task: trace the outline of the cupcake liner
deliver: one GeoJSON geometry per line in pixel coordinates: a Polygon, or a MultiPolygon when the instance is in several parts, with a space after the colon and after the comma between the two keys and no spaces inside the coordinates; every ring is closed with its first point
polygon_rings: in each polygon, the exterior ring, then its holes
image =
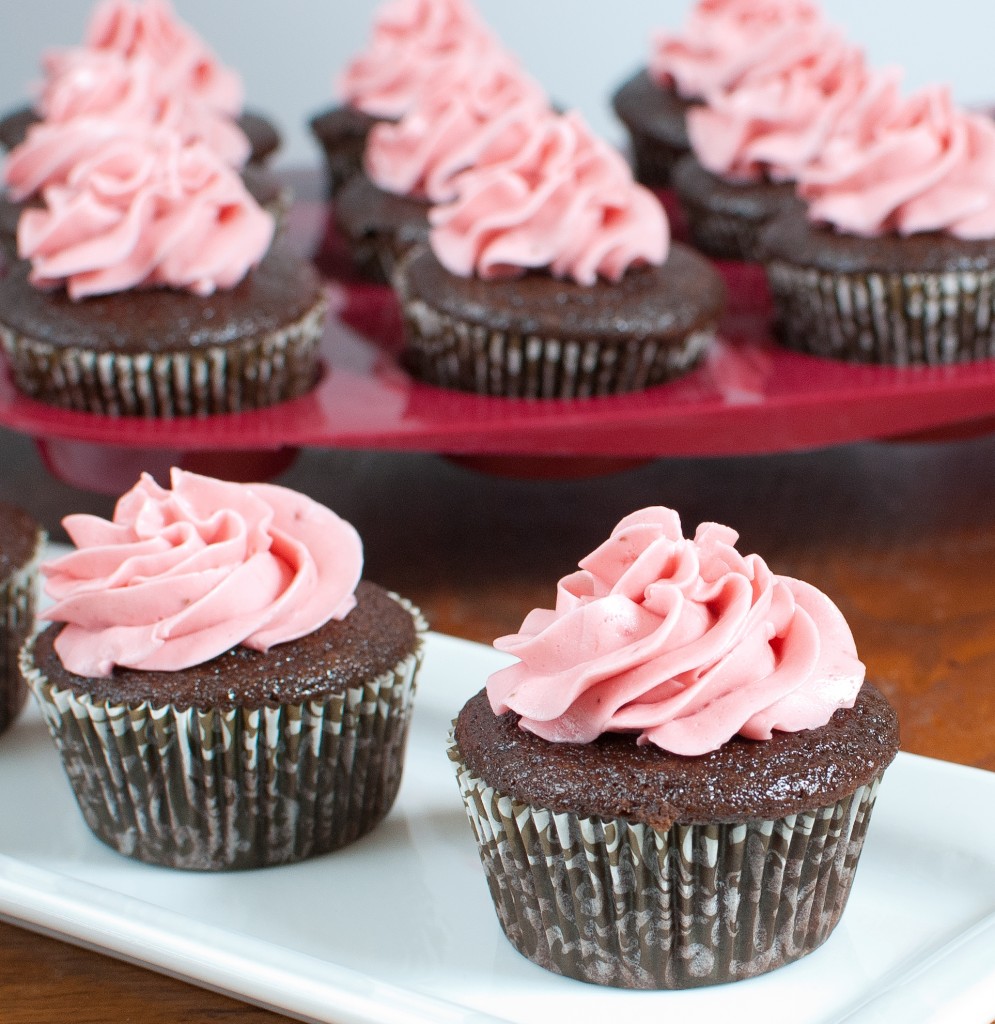
{"type": "Polygon", "coordinates": [[[399,787],[417,673],[422,657],[421,633],[428,627],[417,609],[393,595],[414,616],[418,637],[415,651],[391,670],[357,687],[319,699],[273,707],[217,709],[154,707],[147,701],[132,708],[54,686],[34,664],[32,643],[23,648],[23,673],[40,704],[85,821],[97,837],[121,854],[154,864],[201,871],[256,868],[294,862],[338,849],[372,829],[390,810],[399,787]]]}
{"type": "Polygon", "coordinates": [[[12,723],[24,705],[28,691],[19,663],[19,650],[32,632],[35,618],[37,568],[46,536],[39,530],[36,548],[27,564],[16,570],[0,586],[0,733],[4,732],[12,723]]]}
{"type": "Polygon", "coordinates": [[[787,346],[807,353],[858,362],[898,365],[944,365],[995,357],[995,270],[964,270],[908,273],[892,272],[841,273],[793,265],[774,259],[766,267],[775,306],[778,338],[787,346]]]}
{"type": "Polygon", "coordinates": [[[665,188],[670,186],[674,168],[678,161],[689,153],[689,148],[668,143],[658,138],[640,131],[630,124],[626,126],[630,137],[630,153],[636,180],[650,188],[665,188]]]}
{"type": "Polygon", "coordinates": [[[319,139],[323,151],[326,192],[328,198],[333,199],[335,195],[351,177],[362,170],[366,140],[365,136],[338,139],[334,141],[319,139]]]}
{"type": "Polygon", "coordinates": [[[693,368],[715,337],[715,326],[691,332],[682,339],[664,341],[652,339],[609,341],[590,339],[554,338],[493,329],[455,319],[419,299],[404,295],[403,270],[395,280],[403,301],[407,330],[405,358],[410,369],[419,378],[435,385],[493,396],[524,398],[581,398],[619,394],[639,390],[675,378],[693,368]]]}
{"type": "Polygon", "coordinates": [[[824,942],[839,920],[849,893],[881,776],[836,804],[774,820],[731,824],[676,824],[666,831],[623,819],[592,818],[531,807],[489,787],[464,764],[454,737],[450,736],[450,755],[501,926],[512,945],[527,958],[550,971],[590,983],[640,989],[680,989],[734,981],[761,974],[802,957],[824,942]]]}
{"type": "Polygon", "coordinates": [[[315,385],[318,369],[318,352],[326,310],[324,297],[297,320],[271,332],[236,343],[162,353],[123,353],[53,345],[0,324],[0,340],[12,369],[17,387],[31,398],[63,408],[112,416],[134,416],[166,418],[240,412],[267,406],[305,394],[315,385]]]}
{"type": "Polygon", "coordinates": [[[758,257],[758,239],[762,230],[769,222],[769,218],[753,218],[743,215],[710,209],[700,204],[691,202],[682,194],[679,198],[687,219],[691,240],[695,247],[712,258],[745,261],[755,261],[758,257]]]}

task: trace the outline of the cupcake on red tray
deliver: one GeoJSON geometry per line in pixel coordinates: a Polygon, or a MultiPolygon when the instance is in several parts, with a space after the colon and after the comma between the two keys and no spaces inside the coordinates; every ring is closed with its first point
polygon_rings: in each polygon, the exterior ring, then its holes
{"type": "Polygon", "coordinates": [[[238,174],[203,142],[187,142],[176,132],[143,128],[116,136],[71,170],[65,184],[44,191],[45,208],[25,210],[17,228],[20,260],[0,279],[0,335],[17,387],[32,398],[68,409],[111,415],[163,417],[239,412],[299,396],[314,386],[318,370],[318,349],[326,305],[321,281],[310,263],[271,247],[275,220],[250,196],[238,174]]]}
{"type": "Polygon", "coordinates": [[[648,67],[638,72],[614,94],[613,106],[629,132],[637,180],[655,189],[670,185],[674,164],[691,149],[686,123],[687,113],[714,93],[728,89],[757,64],[780,52],[799,28],[821,20],[816,7],[808,0],[697,0],[680,32],[660,32],[654,40],[648,67]]]}
{"type": "Polygon", "coordinates": [[[40,703],[84,818],[97,837],[122,854],[155,864],[197,870],[255,868],[301,860],[337,849],[370,830],[390,809],[398,789],[425,623],[410,603],[362,578],[363,546],[355,530],[331,511],[302,494],[274,485],[228,483],[173,469],[169,490],[145,476],[117,503],[112,522],[88,515],[71,515],[63,522],[77,550],[42,566],[52,604],[45,616],[51,623],[21,655],[25,676],[40,703]]]}
{"type": "Polygon", "coordinates": [[[799,177],[799,191],[808,204],[776,220],[762,235],[761,248],[775,305],[778,336],[786,345],[806,352],[861,362],[938,365],[995,357],[995,125],[988,117],[958,109],[946,88],[934,86],[903,99],[894,85],[867,96],[799,177]]]}
{"type": "Polygon", "coordinates": [[[265,117],[243,111],[243,90],[240,78],[234,71],[224,66],[194,31],[176,17],[168,0],[102,0],[93,10],[82,46],[52,50],[42,57],[45,77],[37,107],[20,108],[0,120],[0,144],[10,150],[23,141],[29,126],[41,117],[47,118],[50,95],[63,74],[72,73],[89,58],[112,54],[129,61],[138,58],[150,62],[155,67],[158,89],[180,101],[201,104],[216,115],[236,120],[249,139],[251,162],[264,162],[279,147],[280,137],[274,126],[265,117]]]}
{"type": "Polygon", "coordinates": [[[416,376],[435,384],[506,397],[567,398],[614,394],[640,389],[690,370],[714,336],[724,300],[723,284],[706,260],[686,247],[670,243],[666,216],[651,192],[634,182],[627,163],[614,149],[593,135],[579,115],[543,113],[513,125],[482,153],[475,168],[457,177],[457,199],[432,210],[430,245],[415,249],[400,263],[394,279],[404,307],[408,362],[416,376]]]}
{"type": "Polygon", "coordinates": [[[314,116],[309,124],[324,153],[328,191],[331,197],[360,169],[368,135],[372,127],[382,121],[396,121],[409,112],[440,77],[464,77],[480,51],[497,45],[496,39],[467,0],[389,0],[380,7],[374,20],[372,37],[366,50],[355,57],[336,80],[336,90],[340,103],[314,116]]]}
{"type": "Polygon", "coordinates": [[[450,66],[399,122],[374,125],[367,138],[363,172],[355,174],[339,193],[334,207],[335,226],[348,245],[357,269],[368,278],[389,282],[398,261],[411,246],[428,239],[428,213],[431,205],[452,201],[456,196],[455,178],[475,165],[480,155],[504,135],[548,112],[550,103],[541,87],[525,73],[516,61],[492,40],[486,40],[471,60],[450,66]]]}
{"type": "Polygon", "coordinates": [[[18,661],[20,648],[32,633],[34,625],[38,567],[46,535],[40,526],[22,509],[0,502],[0,734],[11,725],[23,706],[28,692],[18,661]]]}
{"type": "Polygon", "coordinates": [[[533,610],[517,633],[494,644],[520,661],[492,675],[456,719],[450,753],[501,926],[516,950],[546,969],[591,983],[632,988],[687,988],[735,981],[770,971],[810,953],[827,939],[844,911],[881,778],[899,748],[896,715],[881,693],[866,681],[847,622],[828,597],[802,581],[774,574],[758,555],[740,555],[734,530],[711,523],[700,525],[693,539],[684,538],[676,512],[651,507],[624,518],[604,543],[559,583],[555,610],[533,610]]]}
{"type": "Polygon", "coordinates": [[[729,88],[711,93],[706,103],[688,113],[688,129],[694,153],[681,158],[674,170],[673,183],[688,220],[694,244],[712,257],[755,261],[757,238],[762,228],[784,210],[799,205],[793,184],[806,164],[817,157],[843,117],[864,94],[876,88],[874,74],[867,67],[863,52],[813,13],[813,19],[782,32],[779,47],[742,74],[729,88]]]}

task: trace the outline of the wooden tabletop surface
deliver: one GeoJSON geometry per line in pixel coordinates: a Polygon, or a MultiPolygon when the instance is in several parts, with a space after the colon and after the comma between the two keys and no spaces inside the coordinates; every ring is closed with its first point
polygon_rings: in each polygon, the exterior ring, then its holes
{"type": "MultiPolygon", "coordinates": [[[[366,542],[367,576],[417,601],[436,630],[484,642],[516,628],[528,609],[552,602],[555,581],[602,540],[621,516],[646,505],[666,504],[679,510],[688,533],[703,519],[727,523],[741,532],[741,550],[760,552],[776,572],[804,578],[832,595],[848,618],[869,673],[899,709],[904,750],[995,771],[995,448],[995,436],[941,443],[867,443],[814,453],[714,460],[660,460],[624,472],[572,480],[518,479],[482,474],[431,455],[308,451],[277,481],[311,494],[353,522],[366,542]]],[[[0,923],[0,1018],[7,1024],[103,1024],[117,1021],[150,1024],[230,1020],[258,1024],[285,1018],[95,954],[0,923]]],[[[48,477],[28,440],[0,431],[0,498],[28,507],[57,538],[59,517],[74,510],[110,514],[111,499],[76,491],[48,477]]]]}

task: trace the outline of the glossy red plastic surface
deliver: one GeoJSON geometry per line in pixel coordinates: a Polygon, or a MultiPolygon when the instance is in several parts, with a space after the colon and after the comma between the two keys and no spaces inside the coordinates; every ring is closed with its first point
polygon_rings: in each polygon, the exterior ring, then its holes
{"type": "Polygon", "coordinates": [[[300,399],[250,414],[169,421],[115,419],[58,410],[27,399],[16,391],[6,372],[0,373],[0,424],[39,438],[53,471],[83,485],[95,466],[108,476],[116,463],[196,461],[220,453],[240,476],[280,464],[298,446],[421,450],[479,458],[494,456],[635,458],[770,453],[944,430],[962,432],[988,428],[995,415],[995,360],[947,368],[897,368],[858,366],[796,354],[779,348],[768,338],[766,288],[759,268],[732,264],[720,267],[729,287],[732,311],[718,343],[700,368],[677,381],[628,396],[574,401],[503,400],[444,390],[413,381],[397,362],[402,337],[399,311],[390,290],[348,281],[343,255],[324,234],[326,212],[321,202],[301,202],[292,211],[286,242],[302,252],[313,253],[328,276],[335,317],[330,321],[323,344],[324,374],[314,393],[300,399]]]}

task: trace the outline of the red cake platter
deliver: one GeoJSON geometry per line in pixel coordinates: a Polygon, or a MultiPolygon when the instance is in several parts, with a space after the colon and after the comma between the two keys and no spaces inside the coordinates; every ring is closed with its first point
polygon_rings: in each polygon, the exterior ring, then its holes
{"type": "Polygon", "coordinates": [[[292,209],[284,243],[313,256],[326,275],[333,311],[323,341],[323,374],[315,390],[303,398],[251,413],[169,421],[111,418],[50,408],[18,394],[4,366],[0,379],[0,425],[33,436],[53,473],[80,486],[114,492],[130,485],[139,471],[180,464],[236,478],[262,477],[280,471],[301,447],[426,451],[486,461],[501,457],[527,465],[538,458],[554,476],[553,460],[572,460],[564,466],[659,457],[748,455],[816,448],[869,439],[973,433],[995,428],[995,360],[944,368],[895,368],[852,365],[794,353],[778,347],[771,339],[765,285],[756,268],[732,264],[720,266],[729,287],[730,311],[719,340],[701,366],[681,379],[633,395],[570,401],[537,401],[490,398],[436,388],[416,381],[405,372],[400,356],[403,341],[400,313],[390,289],[350,281],[343,255],[326,229],[327,210],[320,201],[302,201],[292,209]]]}

